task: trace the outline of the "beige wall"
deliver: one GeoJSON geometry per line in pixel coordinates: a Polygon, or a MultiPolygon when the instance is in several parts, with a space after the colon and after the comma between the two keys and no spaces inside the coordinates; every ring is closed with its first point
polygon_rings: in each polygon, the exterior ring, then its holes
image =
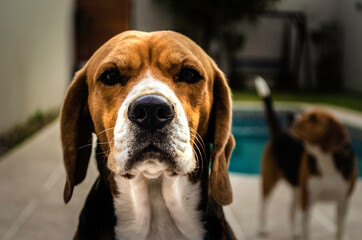
{"type": "Polygon", "coordinates": [[[0,132],[3,132],[17,123],[24,121],[31,115],[38,110],[47,110],[61,105],[65,90],[71,76],[72,56],[72,13],[73,5],[72,0],[0,0],[0,103],[0,132]]]}

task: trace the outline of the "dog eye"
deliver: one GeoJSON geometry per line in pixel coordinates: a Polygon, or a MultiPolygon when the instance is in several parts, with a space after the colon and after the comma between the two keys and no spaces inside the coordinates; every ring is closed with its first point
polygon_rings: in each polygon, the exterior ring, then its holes
{"type": "Polygon", "coordinates": [[[111,86],[116,84],[119,83],[122,85],[125,85],[126,80],[124,76],[121,76],[120,72],[116,69],[110,69],[106,70],[100,75],[99,80],[100,81],[107,85],[111,86]]]}
{"type": "Polygon", "coordinates": [[[316,122],[317,120],[317,116],[315,114],[311,114],[309,117],[309,120],[312,122],[316,122]]]}
{"type": "Polygon", "coordinates": [[[195,83],[202,79],[203,78],[200,73],[196,70],[192,68],[183,68],[179,74],[178,75],[178,81],[181,81],[191,83],[195,83]]]}

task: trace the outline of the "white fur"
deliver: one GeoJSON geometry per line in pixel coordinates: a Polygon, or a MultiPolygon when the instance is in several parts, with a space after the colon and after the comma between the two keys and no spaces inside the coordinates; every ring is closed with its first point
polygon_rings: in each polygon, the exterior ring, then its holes
{"type": "MultiPolygon", "coordinates": [[[[337,214],[336,223],[337,227],[336,238],[338,240],[342,240],[344,235],[346,215],[349,201],[347,194],[349,189],[349,182],[344,179],[340,171],[338,171],[335,167],[332,154],[323,152],[319,146],[313,145],[305,143],[306,151],[316,159],[316,164],[318,169],[321,174],[317,176],[311,176],[308,180],[308,208],[304,211],[302,211],[300,203],[301,199],[301,195],[300,188],[294,188],[293,193],[290,216],[291,216],[291,229],[294,237],[301,235],[301,240],[309,240],[309,225],[311,212],[311,208],[316,201],[334,201],[337,205],[337,214]]],[[[259,233],[264,234],[266,233],[266,213],[270,197],[270,194],[266,199],[262,199],[260,214],[259,233]]]]}
{"type": "Polygon", "coordinates": [[[270,89],[268,85],[264,79],[262,77],[258,76],[257,76],[254,81],[257,92],[261,97],[266,97],[270,96],[270,89]]]}
{"type": "Polygon", "coordinates": [[[258,234],[263,235],[265,235],[267,232],[267,220],[266,215],[267,217],[267,212],[269,205],[271,194],[270,194],[263,198],[261,200],[259,212],[259,225],[258,234]]]}
{"type": "Polygon", "coordinates": [[[332,154],[323,152],[318,146],[314,146],[307,144],[306,146],[306,150],[315,157],[317,164],[318,169],[322,175],[310,177],[309,180],[308,187],[310,199],[312,202],[320,200],[325,201],[338,201],[342,198],[346,198],[349,187],[349,184],[343,177],[340,171],[338,171],[335,167],[332,154]]]}
{"type": "MultiPolygon", "coordinates": [[[[322,175],[308,178],[309,206],[312,206],[313,203],[317,201],[335,201],[337,205],[337,219],[336,223],[337,227],[336,239],[339,240],[343,239],[346,213],[347,209],[348,201],[347,193],[348,195],[349,184],[343,177],[341,173],[335,167],[332,154],[323,152],[320,147],[314,145],[306,144],[306,150],[316,158],[318,169],[322,175]]],[[[309,229],[310,209],[308,209],[302,213],[302,239],[305,240],[309,239],[309,229]]]]}
{"type": "Polygon", "coordinates": [[[128,152],[132,147],[133,140],[132,129],[133,124],[128,118],[127,113],[129,104],[140,96],[152,94],[157,94],[167,99],[174,106],[175,116],[171,124],[172,140],[169,145],[175,149],[177,156],[176,162],[183,173],[190,173],[196,166],[196,161],[193,154],[193,150],[190,143],[190,132],[187,119],[181,103],[172,90],[165,84],[153,78],[149,71],[146,78],[140,81],[130,92],[122,104],[118,112],[118,116],[114,132],[114,147],[111,151],[110,155],[111,161],[116,161],[116,172],[120,174],[125,174],[124,170],[128,156],[128,152]]]}
{"type": "Polygon", "coordinates": [[[152,240],[185,239],[203,239],[205,231],[201,219],[201,212],[197,210],[200,199],[200,183],[191,183],[186,176],[170,176],[164,171],[159,178],[151,180],[140,174],[130,180],[116,175],[116,182],[119,193],[118,197],[114,198],[115,211],[117,218],[117,225],[115,229],[117,239],[138,240],[148,239],[152,240]]]}
{"type": "Polygon", "coordinates": [[[129,173],[136,177],[130,180],[116,174],[115,179],[119,194],[114,199],[114,204],[117,223],[115,230],[117,239],[137,240],[148,239],[152,240],[185,239],[203,239],[205,231],[204,224],[201,220],[201,214],[198,209],[201,191],[200,183],[193,183],[189,181],[187,176],[183,174],[190,173],[196,166],[196,161],[190,141],[190,132],[186,115],[180,101],[172,90],[165,84],[153,78],[148,71],[146,78],[140,81],[129,93],[120,107],[114,133],[114,146],[111,150],[109,161],[117,168],[112,170],[121,175],[129,173]],[[174,106],[175,116],[170,125],[171,140],[168,144],[176,151],[176,163],[182,174],[173,176],[169,176],[168,163],[160,162],[156,159],[148,159],[133,165],[131,169],[126,172],[126,167],[129,152],[135,142],[132,130],[135,126],[128,118],[127,113],[129,105],[137,98],[148,94],[157,94],[168,100],[174,106]]]}

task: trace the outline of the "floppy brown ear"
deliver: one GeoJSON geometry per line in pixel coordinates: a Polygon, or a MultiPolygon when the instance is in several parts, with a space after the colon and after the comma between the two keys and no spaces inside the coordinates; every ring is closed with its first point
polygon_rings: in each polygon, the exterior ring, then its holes
{"type": "Polygon", "coordinates": [[[341,149],[342,148],[350,141],[348,133],[345,127],[340,123],[333,119],[330,119],[328,125],[327,131],[325,135],[323,137],[321,141],[321,146],[324,151],[329,152],[333,152],[341,149]]]}
{"type": "Polygon", "coordinates": [[[210,128],[214,131],[213,138],[212,161],[210,180],[211,195],[219,204],[224,205],[230,204],[232,201],[232,191],[228,171],[228,166],[232,151],[235,145],[235,141],[231,132],[232,112],[231,93],[226,80],[222,72],[215,66],[215,75],[213,91],[214,98],[213,103],[213,111],[210,128]]]}
{"type": "Polygon", "coordinates": [[[92,148],[91,121],[87,102],[88,96],[88,88],[86,81],[85,67],[76,73],[74,78],[66,94],[61,113],[61,136],[63,151],[63,159],[66,171],[66,182],[64,190],[64,199],[65,203],[69,202],[73,192],[74,186],[78,184],[84,180],[86,173],[92,148]]]}

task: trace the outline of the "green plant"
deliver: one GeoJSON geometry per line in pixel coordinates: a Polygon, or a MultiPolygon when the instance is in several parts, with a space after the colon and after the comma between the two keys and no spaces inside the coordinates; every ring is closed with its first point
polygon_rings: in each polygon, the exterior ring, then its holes
{"type": "Polygon", "coordinates": [[[0,156],[11,149],[19,144],[32,135],[40,129],[55,119],[59,114],[59,109],[53,109],[45,112],[38,110],[32,115],[28,119],[28,120],[22,123],[18,124],[9,130],[1,134],[0,135],[0,156]]]}

